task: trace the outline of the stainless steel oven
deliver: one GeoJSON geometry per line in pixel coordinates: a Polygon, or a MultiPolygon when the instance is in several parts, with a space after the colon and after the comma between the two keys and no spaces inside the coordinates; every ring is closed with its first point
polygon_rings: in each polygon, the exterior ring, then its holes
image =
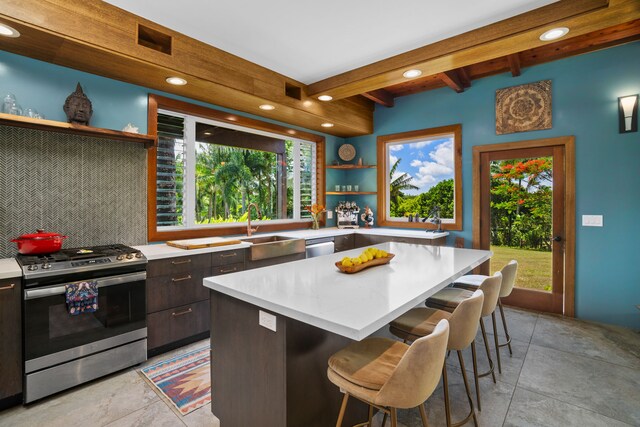
{"type": "Polygon", "coordinates": [[[25,364],[24,401],[28,403],[79,384],[131,366],[146,360],[147,345],[146,312],[146,259],[143,263],[139,262],[122,265],[109,261],[89,263],[85,265],[99,264],[104,268],[59,271],[54,275],[46,275],[30,280],[26,278],[23,307],[24,354],[25,364]],[[95,281],[98,288],[98,307],[96,311],[73,315],[68,312],[64,285],[87,280],[95,281]]]}

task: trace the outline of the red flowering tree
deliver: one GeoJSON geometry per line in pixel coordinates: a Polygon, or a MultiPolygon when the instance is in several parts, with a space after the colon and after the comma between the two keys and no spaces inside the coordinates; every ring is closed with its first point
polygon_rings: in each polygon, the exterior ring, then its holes
{"type": "Polygon", "coordinates": [[[550,250],[549,238],[551,234],[552,216],[552,159],[547,157],[528,159],[515,159],[503,161],[492,162],[491,169],[491,244],[543,250],[550,250]]]}

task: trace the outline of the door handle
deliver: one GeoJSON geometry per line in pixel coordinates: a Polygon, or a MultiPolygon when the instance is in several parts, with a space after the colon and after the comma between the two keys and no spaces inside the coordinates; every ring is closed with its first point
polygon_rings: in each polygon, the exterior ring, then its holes
{"type": "Polygon", "coordinates": [[[553,236],[551,240],[555,242],[559,242],[562,241],[562,237],[560,236],[553,236]]]}

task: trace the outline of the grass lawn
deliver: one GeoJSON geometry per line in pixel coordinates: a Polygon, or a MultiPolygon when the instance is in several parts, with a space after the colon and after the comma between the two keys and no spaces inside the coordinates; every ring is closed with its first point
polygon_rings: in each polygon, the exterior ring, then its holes
{"type": "Polygon", "coordinates": [[[490,261],[491,269],[491,274],[499,270],[511,260],[514,259],[518,261],[518,271],[516,279],[516,287],[544,290],[551,290],[552,256],[551,252],[546,252],[506,247],[502,246],[491,246],[491,250],[494,254],[490,261]]]}

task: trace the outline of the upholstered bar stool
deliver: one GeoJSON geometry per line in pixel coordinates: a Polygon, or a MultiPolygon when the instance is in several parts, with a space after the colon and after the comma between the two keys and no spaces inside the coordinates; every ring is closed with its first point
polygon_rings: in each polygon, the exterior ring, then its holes
{"type": "Polygon", "coordinates": [[[371,426],[374,407],[384,412],[385,418],[390,414],[392,427],[397,427],[397,409],[419,408],[423,426],[427,427],[427,420],[424,403],[437,386],[444,361],[449,335],[449,325],[446,320],[442,320],[434,327],[432,335],[416,340],[411,346],[397,341],[385,338],[368,338],[350,345],[329,358],[328,379],[345,392],[336,426],[341,427],[349,396],[352,396],[370,406],[368,421],[357,426],[371,426]]]}
{"type": "MultiPolygon", "coordinates": [[[[502,343],[498,342],[495,319],[493,320],[494,340],[498,348],[508,346],[510,356],[512,356],[511,337],[509,334],[506,320],[501,299],[509,296],[514,288],[517,272],[518,264],[516,260],[512,260],[500,270],[503,277],[498,302],[498,306],[500,310],[501,318],[506,338],[506,342],[502,343]]],[[[462,288],[473,291],[477,289],[484,279],[489,276],[483,275],[467,275],[461,277],[454,282],[454,287],[462,288]]],[[[499,372],[501,372],[501,363],[499,350],[497,356],[499,372]]]]}
{"type": "Polygon", "coordinates": [[[413,341],[433,333],[438,322],[443,319],[448,319],[450,327],[449,339],[447,345],[447,350],[456,350],[462,373],[463,380],[470,408],[470,412],[462,421],[452,424],[451,418],[446,363],[442,365],[443,388],[444,392],[446,422],[448,426],[461,426],[473,418],[474,423],[477,427],[477,419],[473,401],[465,370],[462,351],[471,345],[472,353],[475,356],[475,339],[484,299],[483,291],[476,290],[471,297],[462,301],[452,313],[442,310],[425,307],[416,307],[394,320],[390,325],[390,330],[393,334],[406,341],[413,341]]]}
{"type": "MultiPolygon", "coordinates": [[[[475,346],[472,347],[472,354],[474,373],[474,378],[478,408],[481,411],[481,404],[479,384],[479,377],[491,375],[494,383],[496,383],[493,360],[490,352],[483,318],[491,314],[494,324],[494,337],[496,333],[495,328],[495,312],[501,287],[502,277],[501,272],[496,272],[494,276],[488,277],[481,283],[478,289],[482,291],[484,295],[484,299],[479,323],[481,328],[485,349],[489,363],[489,370],[479,375],[477,367],[477,358],[475,352],[475,346]]],[[[452,313],[462,301],[471,297],[474,293],[464,289],[448,287],[436,293],[425,302],[428,307],[444,310],[452,313]]],[[[496,352],[498,352],[497,341],[496,343],[496,352]]]]}

